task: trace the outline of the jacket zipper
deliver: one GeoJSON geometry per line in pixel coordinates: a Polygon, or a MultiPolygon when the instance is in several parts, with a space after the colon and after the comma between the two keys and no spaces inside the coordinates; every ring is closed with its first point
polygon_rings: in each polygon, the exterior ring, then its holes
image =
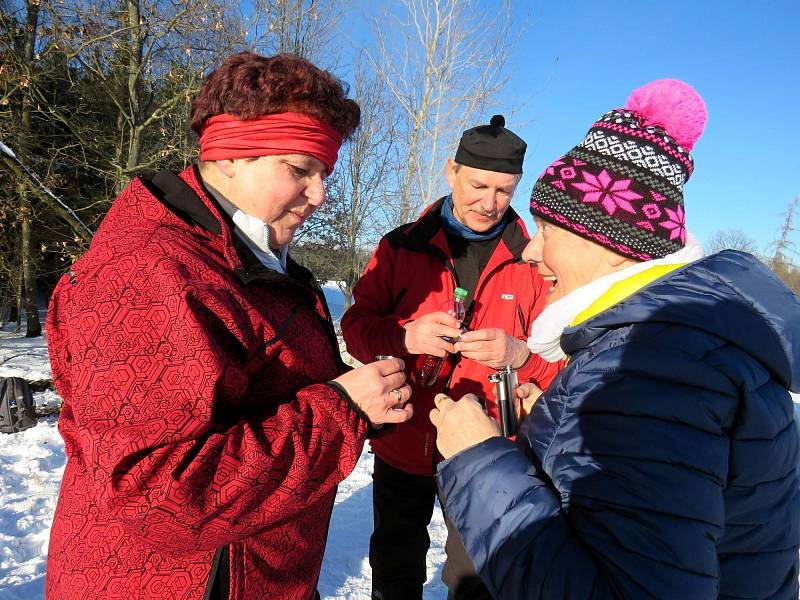
{"type": "MultiPolygon", "coordinates": [[[[216,595],[213,599],[211,595],[214,589],[214,585],[217,580],[220,567],[224,562],[228,562],[228,569],[229,567],[230,556],[229,547],[226,545],[218,548],[215,553],[212,563],[205,592],[203,596],[203,600],[216,600],[221,597],[216,595]],[[227,561],[222,561],[224,553],[227,557],[227,561]]],[[[219,591],[222,598],[226,600],[230,598],[230,582],[228,582],[228,589],[226,590],[220,588],[219,591]]]]}

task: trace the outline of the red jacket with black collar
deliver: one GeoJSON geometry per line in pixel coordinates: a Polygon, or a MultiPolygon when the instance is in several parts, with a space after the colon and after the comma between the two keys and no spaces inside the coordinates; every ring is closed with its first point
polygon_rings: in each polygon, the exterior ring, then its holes
{"type": "Polygon", "coordinates": [[[231,224],[203,189],[192,167],[179,176],[162,171],[151,182],[136,178],[114,203],[86,253],[61,280],[52,296],[47,323],[48,342],[56,387],[65,401],[58,425],[66,446],[67,462],[50,539],[46,585],[48,599],[202,599],[215,576],[221,556],[229,559],[230,600],[314,598],[337,484],[353,470],[364,444],[368,426],[338,389],[325,383],[344,371],[323,294],[306,270],[289,261],[289,277],[263,268],[231,230],[231,224]]]}
{"type": "MultiPolygon", "coordinates": [[[[371,362],[375,355],[388,354],[403,358],[409,376],[417,357],[407,353],[402,343],[404,325],[422,315],[440,310],[445,302],[452,299],[457,282],[445,234],[440,225],[441,199],[428,208],[417,221],[401,226],[383,237],[353,291],[354,303],[343,316],[341,326],[348,352],[362,362],[371,362]]],[[[510,207],[510,216],[495,250],[479,278],[465,324],[472,330],[497,327],[520,339],[527,339],[532,322],[544,307],[549,286],[538,273],[535,266],[522,260],[520,255],[530,239],[522,221],[510,207]]],[[[411,420],[370,441],[373,450],[383,460],[394,467],[413,474],[432,475],[437,461],[435,450],[435,430],[428,418],[435,394],[444,391],[456,399],[469,392],[486,399],[489,415],[498,418],[493,386],[487,378],[495,370],[454,354],[455,363],[447,387],[443,383],[424,388],[411,384],[414,415],[411,420]]],[[[558,371],[559,365],[547,363],[534,354],[517,374],[521,382],[531,381],[545,388],[558,371]]]]}

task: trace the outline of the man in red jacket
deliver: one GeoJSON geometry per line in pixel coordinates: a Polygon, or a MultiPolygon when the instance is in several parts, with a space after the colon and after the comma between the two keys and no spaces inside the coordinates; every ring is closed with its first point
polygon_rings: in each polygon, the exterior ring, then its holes
{"type": "MultiPolygon", "coordinates": [[[[531,354],[525,342],[533,320],[544,307],[548,285],[521,255],[529,240],[524,224],[509,205],[521,175],[526,143],[504,126],[504,117],[497,115],[488,124],[464,131],[455,158],[447,161],[446,174],[452,193],[429,206],[416,222],[405,224],[383,237],[353,292],[355,301],[340,323],[349,353],[362,362],[371,362],[377,354],[403,357],[410,375],[419,355],[446,357],[445,374],[433,386],[412,385],[415,413],[411,420],[370,441],[375,455],[373,499],[375,527],[370,542],[370,563],[372,567],[372,597],[378,600],[421,599],[426,573],[425,558],[430,542],[427,530],[433,511],[436,487],[433,475],[436,462],[435,431],[428,418],[435,394],[446,389],[453,398],[469,391],[485,398],[488,414],[498,417],[489,375],[508,364],[517,369],[520,379],[546,386],[559,368],[531,354]],[[467,313],[462,324],[442,309],[452,300],[456,286],[468,290],[467,313]],[[444,338],[459,339],[452,344],[444,338]]],[[[450,534],[446,546],[448,558],[442,576],[453,598],[490,598],[475,573],[456,535],[450,534]]]]}

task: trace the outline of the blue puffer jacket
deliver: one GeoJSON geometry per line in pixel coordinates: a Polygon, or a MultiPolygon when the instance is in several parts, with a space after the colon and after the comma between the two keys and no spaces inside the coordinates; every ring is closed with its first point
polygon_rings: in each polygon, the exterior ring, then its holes
{"type": "Polygon", "coordinates": [[[537,404],[521,430],[518,445],[497,437],[463,451],[440,464],[438,478],[446,500],[445,506],[483,580],[497,599],[663,598],[667,599],[754,598],[797,599],[800,538],[800,444],[788,390],[800,390],[800,300],[751,256],[728,250],[678,269],[577,326],[566,329],[561,344],[572,359],[537,404]]]}

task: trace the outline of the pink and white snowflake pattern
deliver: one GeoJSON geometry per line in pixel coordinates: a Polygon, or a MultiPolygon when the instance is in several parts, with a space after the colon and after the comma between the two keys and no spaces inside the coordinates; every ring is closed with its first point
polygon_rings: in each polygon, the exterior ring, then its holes
{"type": "Polygon", "coordinates": [[[608,214],[613,215],[619,209],[634,215],[636,211],[631,202],[642,199],[641,195],[630,189],[631,179],[613,179],[604,168],[597,176],[585,170],[580,171],[584,181],[570,184],[583,193],[582,202],[587,203],[600,202],[608,214]]]}
{"type": "Polygon", "coordinates": [[[659,225],[664,228],[670,230],[670,240],[675,240],[676,238],[680,238],[682,244],[685,244],[686,238],[685,215],[682,206],[678,205],[676,211],[664,206],[664,211],[668,214],[669,220],[660,222],[659,225]]]}

